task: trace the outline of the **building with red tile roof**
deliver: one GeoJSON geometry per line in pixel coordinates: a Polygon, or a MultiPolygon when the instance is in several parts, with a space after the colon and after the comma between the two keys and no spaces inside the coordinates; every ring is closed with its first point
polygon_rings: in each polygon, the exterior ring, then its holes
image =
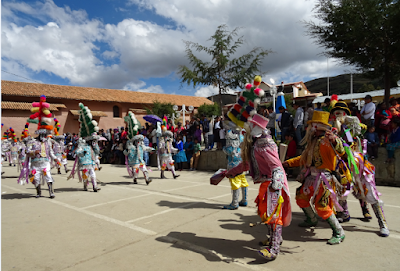
{"type": "MultiPolygon", "coordinates": [[[[38,102],[41,95],[45,95],[48,101],[51,105],[51,111],[61,124],[61,133],[66,132],[77,133],[79,129],[78,117],[79,103],[80,102],[89,107],[92,112],[93,117],[99,124],[99,129],[107,129],[125,126],[124,118],[130,109],[143,125],[145,122],[142,117],[146,114],[146,108],[151,108],[154,101],[176,104],[180,110],[183,103],[187,106],[191,105],[195,108],[194,113],[201,104],[213,104],[208,98],[189,96],[141,92],[133,91],[83,87],[20,82],[1,80],[1,93],[2,99],[1,104],[3,129],[7,129],[12,126],[17,133],[23,130],[27,119],[30,115],[31,102],[38,102]]],[[[33,125],[29,128],[31,135],[35,130],[37,125],[33,125]]]]}

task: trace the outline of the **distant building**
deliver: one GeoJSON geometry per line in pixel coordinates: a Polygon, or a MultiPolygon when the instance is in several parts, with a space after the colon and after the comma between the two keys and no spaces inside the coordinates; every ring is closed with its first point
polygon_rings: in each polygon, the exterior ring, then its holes
{"type": "MultiPolygon", "coordinates": [[[[125,126],[124,118],[129,110],[132,111],[143,125],[146,121],[142,118],[146,113],[146,108],[151,108],[154,101],[165,102],[169,102],[181,108],[183,104],[194,107],[194,113],[201,104],[213,104],[210,100],[202,97],[149,93],[143,92],[96,88],[30,83],[9,81],[1,80],[1,110],[3,127],[2,133],[10,127],[13,127],[19,137],[30,115],[31,103],[39,101],[40,95],[45,95],[48,101],[51,105],[51,111],[61,124],[61,133],[65,132],[78,133],[79,129],[78,115],[79,107],[78,105],[80,101],[91,110],[93,117],[99,124],[99,129],[107,129],[125,126]]],[[[36,130],[37,125],[31,124],[29,129],[31,134],[36,130]]]]}

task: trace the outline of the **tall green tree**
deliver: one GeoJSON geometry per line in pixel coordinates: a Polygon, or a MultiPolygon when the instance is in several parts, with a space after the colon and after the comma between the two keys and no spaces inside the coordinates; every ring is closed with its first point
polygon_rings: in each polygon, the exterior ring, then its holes
{"type": "Polygon", "coordinates": [[[353,65],[375,77],[383,77],[385,86],[385,100],[387,104],[390,96],[390,89],[400,77],[400,2],[397,0],[318,0],[314,10],[318,23],[311,21],[306,23],[309,35],[315,38],[318,44],[326,48],[326,55],[340,59],[343,63],[353,65]]]}
{"type": "Polygon", "coordinates": [[[148,114],[150,114],[155,115],[161,118],[163,118],[164,115],[171,116],[175,112],[173,109],[173,105],[172,103],[168,103],[156,101],[154,101],[151,108],[150,107],[146,108],[147,115],[148,114]]]}
{"type": "Polygon", "coordinates": [[[261,74],[259,68],[264,57],[268,55],[272,51],[256,47],[246,54],[235,58],[233,57],[237,50],[244,42],[243,36],[236,39],[238,34],[239,28],[235,28],[233,31],[229,31],[226,25],[220,25],[208,41],[213,41],[213,45],[208,47],[189,41],[184,41],[186,45],[186,54],[192,67],[181,66],[178,73],[181,75],[181,84],[186,83],[193,86],[202,85],[218,87],[219,91],[219,103],[221,111],[222,109],[222,99],[221,94],[225,93],[230,89],[243,88],[247,82],[252,82],[255,75],[261,74]],[[204,52],[211,57],[211,61],[204,61],[195,55],[193,51],[204,52]]]}
{"type": "Polygon", "coordinates": [[[199,106],[197,110],[197,117],[200,117],[204,115],[207,117],[217,116],[219,115],[221,111],[219,105],[216,103],[211,104],[207,104],[203,103],[205,104],[199,106]]]}

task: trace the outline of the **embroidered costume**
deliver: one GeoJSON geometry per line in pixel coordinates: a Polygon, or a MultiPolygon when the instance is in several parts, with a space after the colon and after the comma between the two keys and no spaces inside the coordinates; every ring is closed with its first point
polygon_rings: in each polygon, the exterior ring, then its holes
{"type": "Polygon", "coordinates": [[[95,172],[95,162],[96,158],[100,153],[97,141],[100,137],[96,134],[99,129],[95,120],[92,120],[92,115],[89,108],[81,103],[79,103],[80,110],[79,111],[79,119],[80,127],[79,134],[80,138],[78,144],[78,146],[75,152],[76,158],[73,168],[70,175],[67,179],[74,178],[76,165],[77,163],[78,171],[79,182],[83,182],[84,187],[84,191],[88,191],[87,186],[90,178],[92,183],[94,192],[98,192],[102,188],[98,187],[97,180],[95,172]]]}
{"type": "Polygon", "coordinates": [[[312,207],[312,204],[320,217],[328,222],[333,231],[333,236],[328,240],[328,244],[340,244],[345,238],[345,233],[335,215],[334,210],[342,211],[343,210],[338,201],[338,196],[341,196],[342,190],[342,186],[334,173],[338,162],[337,155],[341,156],[345,153],[341,139],[334,135],[330,130],[331,126],[328,122],[329,117],[329,113],[324,111],[315,111],[312,120],[308,121],[309,124],[306,135],[301,142],[302,145],[307,144],[305,149],[300,156],[288,160],[284,163],[290,167],[295,167],[302,166],[303,168],[298,179],[302,184],[296,191],[296,202],[306,215],[306,220],[298,225],[301,227],[307,227],[316,226],[318,222],[317,217],[312,207]]]}
{"type": "Polygon", "coordinates": [[[58,174],[61,174],[61,167],[63,164],[66,174],[67,172],[68,174],[69,170],[67,167],[67,163],[68,165],[65,149],[64,141],[65,137],[63,135],[59,135],[60,124],[56,118],[54,118],[56,128],[55,126],[54,130],[55,134],[52,141],[53,151],[59,162],[54,161],[58,171],[58,174]]]}
{"type": "Polygon", "coordinates": [[[180,176],[175,173],[174,161],[172,158],[172,154],[177,152],[178,150],[172,146],[173,133],[169,131],[164,131],[159,141],[159,151],[160,155],[161,171],[161,178],[164,179],[166,178],[164,174],[165,169],[167,169],[171,171],[174,178],[175,179],[180,176]]]}
{"type": "Polygon", "coordinates": [[[242,153],[243,161],[231,169],[226,173],[226,177],[233,178],[241,174],[245,171],[249,170],[255,184],[260,183],[259,193],[255,201],[257,205],[259,215],[263,223],[267,224],[270,232],[270,239],[265,243],[268,247],[259,251],[260,255],[269,260],[275,259],[278,255],[280,251],[280,244],[282,241],[282,228],[290,225],[291,219],[290,194],[285,172],[279,158],[277,146],[270,135],[269,130],[265,128],[269,120],[260,115],[256,114],[249,121],[249,128],[246,133],[245,142],[242,149],[242,153]]]}
{"type": "MultiPolygon", "coordinates": [[[[241,155],[240,142],[243,142],[243,137],[238,130],[232,128],[227,131],[226,140],[226,146],[222,148],[224,152],[227,156],[228,162],[227,169],[228,171],[233,168],[240,164],[242,160],[241,155]]],[[[225,209],[234,210],[238,208],[238,206],[247,206],[247,194],[249,185],[247,181],[244,173],[238,175],[233,178],[229,178],[231,186],[232,192],[232,202],[228,205],[223,207],[225,209]],[[242,199],[239,203],[239,199],[240,189],[242,192],[242,199]]],[[[225,124],[226,122],[229,120],[225,120],[225,124]]]]}
{"type": "Polygon", "coordinates": [[[375,179],[375,166],[366,159],[366,140],[360,140],[361,133],[361,129],[366,129],[365,125],[360,123],[358,117],[349,116],[351,113],[346,103],[342,101],[338,101],[333,107],[331,111],[331,115],[334,122],[334,126],[342,136],[343,143],[345,147],[347,156],[346,161],[341,160],[341,163],[345,165],[353,174],[346,174],[349,181],[346,193],[340,198],[339,202],[343,209],[343,212],[338,212],[339,220],[346,221],[350,221],[350,216],[347,204],[347,196],[352,188],[353,194],[359,200],[364,217],[367,219],[372,219],[367,206],[369,202],[372,206],[375,214],[377,218],[380,229],[380,235],[385,237],[390,235],[383,209],[383,203],[379,197],[380,194],[376,188],[375,179]]]}
{"type": "Polygon", "coordinates": [[[140,124],[133,113],[130,110],[125,118],[124,118],[128,125],[127,126],[128,134],[127,149],[123,151],[126,157],[125,161],[129,175],[134,178],[133,179],[134,184],[137,184],[137,179],[139,174],[139,170],[142,171],[147,185],[152,181],[149,177],[148,172],[144,158],[144,152],[154,150],[153,148],[145,146],[144,141],[144,136],[137,133],[140,129],[140,124]]]}
{"type": "Polygon", "coordinates": [[[50,124],[52,119],[52,115],[49,109],[50,105],[46,102],[46,98],[44,95],[40,97],[40,102],[36,102],[32,103],[33,108],[30,110],[35,113],[28,118],[28,123],[38,123],[38,129],[35,133],[39,135],[36,140],[30,140],[28,139],[26,151],[28,157],[30,161],[25,161],[24,168],[21,172],[18,182],[23,185],[24,178],[27,184],[29,179],[35,186],[37,193],[36,198],[41,197],[41,186],[47,183],[51,199],[55,197],[53,189],[53,179],[51,175],[51,170],[50,165],[52,159],[58,161],[58,159],[54,154],[49,137],[53,128],[50,124]]]}

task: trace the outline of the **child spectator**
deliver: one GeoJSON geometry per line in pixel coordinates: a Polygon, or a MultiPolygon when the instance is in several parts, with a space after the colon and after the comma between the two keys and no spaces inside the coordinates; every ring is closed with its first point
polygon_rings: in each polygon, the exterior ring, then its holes
{"type": "Polygon", "coordinates": [[[378,158],[379,137],[377,133],[375,132],[375,128],[374,126],[370,126],[368,129],[368,131],[364,134],[364,138],[367,139],[368,143],[367,144],[367,151],[368,155],[372,160],[376,158],[378,158]]]}
{"type": "Polygon", "coordinates": [[[389,138],[389,142],[386,146],[387,151],[388,155],[388,159],[385,161],[388,163],[392,162],[394,159],[394,153],[397,148],[400,148],[400,130],[399,128],[400,124],[398,119],[394,119],[396,120],[392,120],[391,125],[393,130],[392,131],[389,138]]]}
{"type": "Polygon", "coordinates": [[[200,125],[196,125],[196,129],[194,133],[194,137],[197,139],[200,144],[201,141],[201,136],[202,132],[200,128],[200,125]]]}
{"type": "Polygon", "coordinates": [[[195,170],[197,169],[198,161],[199,161],[200,153],[201,146],[197,138],[194,138],[194,152],[192,157],[190,161],[190,170],[195,170]]]}
{"type": "Polygon", "coordinates": [[[178,153],[176,154],[174,159],[176,164],[177,164],[177,169],[180,171],[182,171],[183,167],[183,162],[187,162],[187,160],[184,148],[183,149],[182,135],[178,135],[177,137],[176,146],[177,150],[178,148],[178,153]]]}

